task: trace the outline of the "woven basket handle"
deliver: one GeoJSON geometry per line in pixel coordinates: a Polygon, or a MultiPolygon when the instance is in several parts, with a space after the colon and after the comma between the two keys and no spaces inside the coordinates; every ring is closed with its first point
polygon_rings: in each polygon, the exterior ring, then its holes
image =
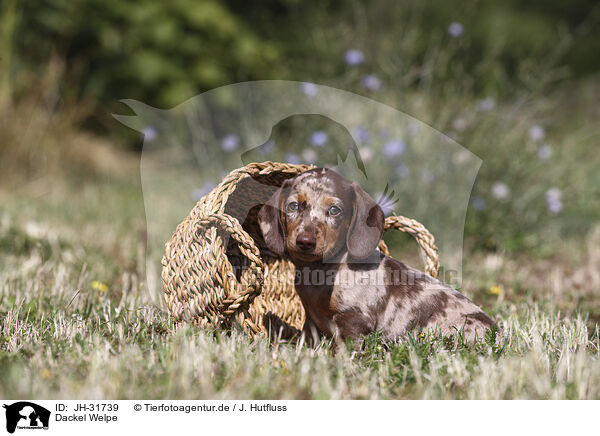
{"type": "MultiPolygon", "coordinates": [[[[418,221],[402,216],[394,216],[386,217],[384,231],[386,231],[393,228],[412,235],[416,240],[424,254],[425,259],[425,272],[435,278],[437,278],[440,267],[438,249],[435,244],[435,240],[432,234],[418,221]]],[[[379,248],[384,254],[389,255],[389,249],[382,239],[379,244],[379,248]]]]}
{"type": "MultiPolygon", "coordinates": [[[[240,309],[245,310],[256,296],[260,294],[263,283],[263,274],[264,266],[258,249],[253,239],[242,227],[237,219],[225,213],[213,214],[198,218],[195,224],[194,238],[202,239],[209,228],[215,226],[222,232],[229,234],[238,244],[241,254],[249,260],[249,274],[246,282],[241,285],[235,280],[223,280],[223,286],[226,291],[227,296],[216,308],[216,312],[228,316],[236,314],[240,309]]],[[[221,277],[233,277],[228,271],[223,271],[221,277]]],[[[220,261],[218,265],[222,268],[227,268],[227,262],[220,261]]],[[[256,330],[256,326],[251,326],[256,330]]]]}

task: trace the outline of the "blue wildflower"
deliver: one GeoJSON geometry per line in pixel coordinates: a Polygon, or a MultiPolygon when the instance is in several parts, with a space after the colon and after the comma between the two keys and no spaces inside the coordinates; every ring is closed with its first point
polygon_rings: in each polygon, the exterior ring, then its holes
{"type": "Polygon", "coordinates": [[[229,134],[224,137],[223,137],[221,141],[221,146],[224,152],[230,152],[234,151],[238,148],[240,143],[240,139],[238,135],[234,134],[229,134]]]}
{"type": "Polygon", "coordinates": [[[493,184],[492,189],[492,195],[496,198],[500,200],[504,200],[510,196],[510,189],[505,183],[501,182],[497,182],[493,184]]]}
{"type": "Polygon", "coordinates": [[[297,154],[293,153],[287,153],[285,156],[285,162],[289,162],[288,163],[297,165],[301,163],[301,159],[300,158],[297,154]]]}
{"type": "Polygon", "coordinates": [[[156,138],[158,134],[156,129],[152,126],[145,126],[141,131],[144,137],[144,140],[148,141],[152,141],[156,138]]]}
{"type": "Polygon", "coordinates": [[[357,49],[351,49],[345,52],[345,60],[348,65],[352,66],[356,66],[362,64],[364,61],[364,56],[363,52],[357,49]]]}
{"type": "Polygon", "coordinates": [[[312,145],[319,147],[323,147],[328,141],[328,136],[326,132],[319,130],[320,131],[315,131],[311,136],[310,141],[312,145]]]}
{"type": "Polygon", "coordinates": [[[384,155],[389,157],[401,155],[405,150],[405,143],[401,140],[391,140],[384,144],[383,151],[384,155]]]}
{"type": "Polygon", "coordinates": [[[461,132],[465,130],[466,129],[468,125],[468,121],[466,119],[462,118],[457,118],[452,122],[452,126],[457,132],[461,132]]]}
{"type": "Polygon", "coordinates": [[[309,82],[303,82],[301,85],[301,89],[304,94],[310,97],[314,97],[318,94],[318,90],[317,86],[313,83],[309,82]]]}
{"type": "Polygon", "coordinates": [[[266,154],[271,152],[275,149],[276,145],[274,140],[270,139],[259,147],[259,149],[262,154],[266,154]]]}
{"type": "Polygon", "coordinates": [[[541,160],[546,160],[552,157],[553,151],[552,147],[548,145],[544,144],[545,145],[540,146],[537,151],[538,158],[541,160]]]}
{"type": "Polygon", "coordinates": [[[528,134],[531,140],[538,142],[543,140],[545,137],[546,132],[544,128],[538,125],[534,125],[529,129],[528,134]]]}
{"type": "Polygon", "coordinates": [[[562,194],[559,188],[550,188],[545,194],[548,209],[549,213],[553,215],[557,214],[562,210],[563,206],[562,199],[561,200],[562,194]]]}
{"type": "Polygon", "coordinates": [[[359,127],[352,128],[351,133],[355,140],[359,142],[364,143],[368,142],[370,138],[370,134],[368,130],[364,128],[359,126],[359,127]]]}
{"type": "Polygon", "coordinates": [[[382,86],[382,82],[377,76],[373,74],[369,74],[364,76],[361,81],[362,86],[369,90],[374,91],[378,91],[380,90],[382,86]]]}
{"type": "Polygon", "coordinates": [[[472,204],[473,208],[477,211],[483,211],[486,207],[486,202],[484,198],[480,197],[475,197],[474,199],[473,197],[472,204]]]}
{"type": "Polygon", "coordinates": [[[456,38],[461,36],[464,32],[464,27],[461,23],[457,22],[451,22],[448,28],[448,32],[452,37],[456,38]]]}

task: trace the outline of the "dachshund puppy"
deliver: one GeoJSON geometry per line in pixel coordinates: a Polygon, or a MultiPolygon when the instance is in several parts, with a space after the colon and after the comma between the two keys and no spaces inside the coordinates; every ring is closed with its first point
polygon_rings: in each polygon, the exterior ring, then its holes
{"type": "Polygon", "coordinates": [[[380,330],[386,338],[400,338],[412,331],[425,331],[446,336],[460,334],[469,341],[484,337],[485,330],[495,324],[481,309],[456,290],[426,274],[382,254],[377,248],[384,230],[384,212],[357,183],[350,182],[332,170],[317,168],[286,180],[259,211],[258,220],[267,247],[276,254],[289,257],[296,267],[296,289],[305,310],[306,320],[303,330],[307,340],[317,341],[320,336],[333,337],[337,343],[349,337],[356,339],[380,330]]]}

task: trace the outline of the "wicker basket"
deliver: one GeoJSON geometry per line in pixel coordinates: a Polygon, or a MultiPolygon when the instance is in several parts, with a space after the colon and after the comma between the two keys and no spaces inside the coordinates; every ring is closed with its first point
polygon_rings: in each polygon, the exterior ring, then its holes
{"type": "MultiPolygon", "coordinates": [[[[258,226],[257,215],[259,209],[285,180],[312,168],[311,166],[269,162],[251,164],[233,171],[211,192],[200,200],[180,224],[166,245],[162,265],[162,277],[166,300],[170,311],[177,321],[189,321],[200,327],[232,328],[236,323],[251,335],[271,330],[288,337],[301,329],[304,321],[304,311],[294,289],[294,265],[288,260],[273,256],[266,247],[258,226]]],[[[435,277],[439,269],[438,253],[432,235],[419,222],[400,216],[391,216],[386,219],[385,230],[393,228],[413,235],[423,251],[425,260],[425,271],[435,277]]],[[[382,240],[379,249],[388,255],[386,244],[382,240]]]]}

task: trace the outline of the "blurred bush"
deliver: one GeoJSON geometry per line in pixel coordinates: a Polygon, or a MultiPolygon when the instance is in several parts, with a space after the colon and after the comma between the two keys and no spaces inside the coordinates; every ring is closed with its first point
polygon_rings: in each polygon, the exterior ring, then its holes
{"type": "Polygon", "coordinates": [[[276,44],[260,38],[253,27],[248,25],[217,0],[177,0],[168,2],[160,0],[21,0],[17,6],[18,17],[14,40],[15,70],[34,71],[46,62],[53,52],[66,60],[65,93],[78,98],[85,98],[107,103],[123,98],[135,98],[157,106],[168,107],[175,105],[200,91],[234,81],[261,78],[268,72],[277,71],[278,50],[276,44]]]}

